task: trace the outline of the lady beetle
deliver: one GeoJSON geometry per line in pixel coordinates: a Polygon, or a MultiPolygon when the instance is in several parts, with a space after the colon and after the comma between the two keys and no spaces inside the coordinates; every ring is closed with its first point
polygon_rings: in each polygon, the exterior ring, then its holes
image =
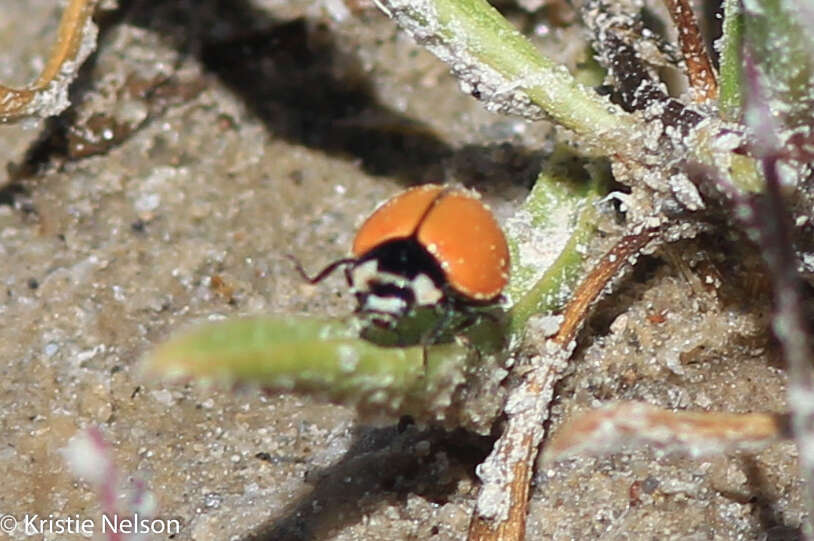
{"type": "Polygon", "coordinates": [[[405,190],[382,204],[362,225],[355,236],[350,257],[335,261],[310,279],[298,265],[298,270],[309,283],[318,283],[340,266],[344,267],[346,279],[358,302],[357,312],[372,315],[375,322],[389,327],[418,307],[435,306],[460,311],[496,303],[509,278],[509,252],[505,237],[489,208],[481,201],[478,193],[464,188],[427,184],[405,190]]]}

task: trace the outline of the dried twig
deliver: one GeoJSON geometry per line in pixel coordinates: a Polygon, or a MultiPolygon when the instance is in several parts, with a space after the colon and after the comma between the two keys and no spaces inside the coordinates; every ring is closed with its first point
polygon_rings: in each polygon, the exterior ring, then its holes
{"type": "Polygon", "coordinates": [[[667,6],[674,23],[677,28],[679,41],[686,66],[689,82],[694,92],[694,98],[697,103],[717,99],[718,93],[717,77],[713,68],[702,36],[696,19],[688,0],[664,0],[667,6]]]}
{"type": "Polygon", "coordinates": [[[545,461],[551,461],[578,455],[595,455],[646,446],[682,452],[695,456],[740,449],[752,449],[788,435],[788,415],[761,413],[736,414],[732,413],[673,411],[640,402],[623,402],[589,412],[567,422],[547,443],[544,453],[545,461]]]}
{"type": "Polygon", "coordinates": [[[96,28],[91,19],[97,0],[71,0],[61,18],[57,39],[44,68],[38,78],[30,88],[15,89],[0,85],[0,122],[9,122],[33,115],[44,117],[58,114],[68,106],[67,88],[77,74],[79,67],[95,47],[96,28]]]}
{"type": "Polygon", "coordinates": [[[548,416],[548,407],[553,395],[553,387],[561,377],[574,346],[574,338],[584,322],[590,308],[610,281],[633,262],[638,254],[658,233],[658,228],[642,228],[622,238],[601,260],[575,291],[563,313],[563,321],[555,335],[548,340],[540,339],[535,346],[537,351],[518,386],[511,393],[505,409],[508,419],[505,431],[484,463],[479,466],[478,473],[483,483],[470,526],[468,539],[472,541],[523,540],[525,531],[529,488],[533,467],[544,432],[543,423],[548,416]]]}

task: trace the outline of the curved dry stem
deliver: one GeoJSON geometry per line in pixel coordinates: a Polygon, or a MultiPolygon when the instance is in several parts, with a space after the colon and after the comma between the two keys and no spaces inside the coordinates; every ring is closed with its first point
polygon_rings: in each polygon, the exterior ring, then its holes
{"type": "Polygon", "coordinates": [[[97,0],[71,0],[61,18],[56,42],[40,75],[30,88],[16,89],[0,85],[0,122],[12,122],[32,115],[49,116],[57,114],[70,105],[66,98],[68,85],[73,81],[80,65],[95,47],[96,29],[91,20],[97,0]]]}
{"type": "Polygon", "coordinates": [[[533,468],[544,433],[544,421],[548,415],[548,406],[553,396],[554,386],[562,376],[573,348],[574,337],[585,321],[590,309],[611,280],[625,268],[629,267],[643,248],[658,236],[659,228],[640,228],[625,236],[606,254],[576,289],[563,313],[564,320],[556,334],[548,340],[542,340],[536,345],[538,352],[519,385],[511,392],[505,409],[508,419],[505,430],[488,458],[477,470],[483,483],[470,524],[468,539],[472,541],[523,540],[525,533],[528,499],[533,468]]]}
{"type": "Polygon", "coordinates": [[[688,0],[665,0],[665,3],[678,30],[678,38],[686,65],[688,78],[694,93],[695,102],[703,102],[718,99],[718,81],[691,5],[688,0]]]}

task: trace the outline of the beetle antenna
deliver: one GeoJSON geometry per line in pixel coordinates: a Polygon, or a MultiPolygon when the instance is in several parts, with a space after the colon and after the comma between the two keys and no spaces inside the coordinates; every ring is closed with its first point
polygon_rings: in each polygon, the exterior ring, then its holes
{"type": "Polygon", "coordinates": [[[293,255],[287,254],[285,256],[293,262],[296,270],[305,281],[311,284],[317,284],[323,280],[340,266],[347,265],[356,262],[356,258],[344,258],[334,261],[321,270],[313,277],[309,277],[298,260],[293,255]]]}

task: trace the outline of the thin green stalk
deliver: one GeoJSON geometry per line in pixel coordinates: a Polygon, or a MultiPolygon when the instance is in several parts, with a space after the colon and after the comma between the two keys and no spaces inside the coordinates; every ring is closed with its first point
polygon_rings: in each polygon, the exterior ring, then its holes
{"type": "Polygon", "coordinates": [[[584,252],[581,248],[589,241],[595,230],[595,210],[592,204],[587,202],[583,206],[573,233],[559,256],[532,288],[513,305],[509,327],[511,334],[516,337],[523,333],[529,318],[537,314],[550,313],[562,307],[565,292],[569,291],[577,281],[584,261],[584,252]]]}
{"type": "Polygon", "coordinates": [[[742,106],[742,96],[741,92],[742,78],[742,64],[741,51],[744,22],[739,0],[725,0],[724,7],[723,33],[721,38],[720,55],[719,94],[720,107],[723,114],[728,120],[738,120],[742,106]]]}
{"type": "Polygon", "coordinates": [[[543,55],[495,9],[484,0],[381,0],[380,6],[418,41],[451,66],[457,77],[485,102],[488,109],[539,118],[543,112],[557,123],[574,131],[587,141],[592,141],[609,152],[628,152],[637,121],[591,89],[579,84],[566,68],[543,55]]]}
{"type": "Polygon", "coordinates": [[[517,337],[522,333],[529,318],[535,314],[550,313],[562,307],[579,277],[584,259],[584,247],[589,241],[595,229],[596,213],[594,205],[610,174],[606,162],[587,162],[583,159],[576,160],[571,150],[560,146],[552,155],[542,171],[522,208],[508,227],[513,259],[512,280],[508,288],[509,297],[516,300],[511,310],[509,328],[511,335],[517,337]],[[562,243],[559,247],[555,246],[547,260],[539,259],[537,243],[562,243]]]}

